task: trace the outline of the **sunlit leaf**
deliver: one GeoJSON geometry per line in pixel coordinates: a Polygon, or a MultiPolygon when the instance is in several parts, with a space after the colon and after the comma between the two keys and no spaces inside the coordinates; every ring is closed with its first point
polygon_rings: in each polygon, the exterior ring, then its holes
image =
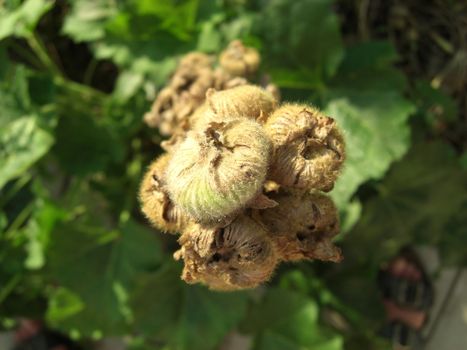
{"type": "Polygon", "coordinates": [[[103,38],[105,35],[105,24],[107,20],[117,13],[116,2],[111,0],[75,0],[70,3],[72,3],[71,10],[66,18],[62,29],[63,33],[68,35],[78,42],[85,41],[91,41],[103,38]]]}
{"type": "Polygon", "coordinates": [[[1,40],[11,35],[15,36],[24,37],[31,35],[42,15],[51,9],[54,2],[50,0],[27,0],[21,3],[17,2],[4,1],[0,2],[0,40],[1,40]]]}
{"type": "Polygon", "coordinates": [[[375,52],[375,48],[382,48],[380,43],[371,43],[358,46],[349,51],[335,80],[333,86],[327,94],[328,102],[324,112],[336,119],[344,134],[347,151],[347,159],[341,176],[338,180],[332,193],[333,197],[342,209],[361,184],[371,179],[378,179],[384,176],[392,162],[401,158],[407,150],[410,144],[410,129],[408,123],[408,118],[415,110],[414,105],[404,98],[402,89],[404,80],[400,73],[390,66],[395,54],[390,50],[381,50],[375,52]],[[351,70],[352,62],[355,62],[355,70],[351,70]],[[387,76],[392,77],[387,80],[380,80],[387,76]]]}
{"type": "Polygon", "coordinates": [[[7,181],[20,175],[44,155],[50,148],[54,141],[53,136],[39,125],[37,116],[26,116],[9,123],[8,125],[0,130],[0,187],[3,187],[7,181]]]}
{"type": "Polygon", "coordinates": [[[48,251],[48,268],[50,276],[58,285],[67,289],[78,296],[83,303],[82,310],[65,319],[62,314],[60,320],[54,320],[57,327],[67,330],[77,329],[82,333],[89,335],[96,331],[112,334],[123,332],[131,315],[127,307],[127,294],[139,273],[144,273],[156,267],[161,257],[160,247],[157,240],[152,233],[137,224],[130,221],[118,231],[109,231],[99,228],[70,223],[62,224],[53,231],[48,251]]]}

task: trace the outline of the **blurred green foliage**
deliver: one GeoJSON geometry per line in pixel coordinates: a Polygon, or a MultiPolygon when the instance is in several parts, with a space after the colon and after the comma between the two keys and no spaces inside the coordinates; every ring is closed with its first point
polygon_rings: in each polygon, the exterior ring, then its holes
{"type": "Polygon", "coordinates": [[[462,157],[434,131],[440,121],[456,126],[458,110],[452,98],[422,80],[410,85],[404,73],[394,65],[399,57],[389,41],[363,41],[345,46],[333,0],[263,1],[144,0],[116,1],[110,0],[28,1],[0,0],[0,210],[0,321],[22,316],[45,319],[49,325],[78,338],[98,339],[105,336],[127,335],[132,349],[215,349],[232,330],[252,336],[254,349],[306,349],[323,350],[385,348],[385,344],[373,334],[383,321],[375,280],[378,267],[406,244],[430,244],[438,247],[444,264],[467,264],[467,253],[462,248],[467,237],[467,172],[465,150],[462,157]],[[136,194],[141,175],[148,163],[159,153],[160,134],[143,126],[142,119],[157,91],[169,76],[181,54],[193,49],[217,53],[236,37],[261,50],[264,69],[283,90],[283,100],[314,102],[336,119],[346,135],[348,162],[332,194],[340,209],[344,233],[339,237],[347,260],[336,266],[311,262],[282,267],[268,285],[252,292],[214,293],[201,286],[189,286],[179,280],[180,265],[172,260],[176,237],[155,233],[140,216],[136,194]],[[320,317],[331,309],[342,317],[341,327],[320,317]]]}

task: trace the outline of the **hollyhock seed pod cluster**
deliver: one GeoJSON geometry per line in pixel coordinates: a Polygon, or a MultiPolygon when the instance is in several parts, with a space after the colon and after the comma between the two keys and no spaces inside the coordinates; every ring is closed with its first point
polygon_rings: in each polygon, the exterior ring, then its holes
{"type": "Polygon", "coordinates": [[[271,145],[269,140],[259,124],[247,119],[228,119],[223,122],[212,122],[202,128],[188,132],[186,137],[173,153],[166,170],[166,177],[167,189],[174,203],[197,221],[202,223],[219,221],[241,209],[261,191],[265,180],[270,157],[271,145]]]}
{"type": "Polygon", "coordinates": [[[183,261],[184,267],[181,278],[188,283],[202,283],[215,290],[229,291],[256,287],[269,280],[280,261],[318,260],[340,262],[343,253],[331,242],[339,230],[338,212],[331,199],[324,192],[331,190],[339,174],[345,159],[345,147],[342,135],[333,119],[312,106],[301,104],[280,104],[276,87],[270,84],[261,86],[248,82],[245,78],[253,79],[260,61],[258,52],[235,40],[221,55],[219,67],[215,67],[214,59],[201,53],[190,53],[183,58],[167,87],[161,90],[151,110],[144,118],[149,127],[158,127],[161,134],[171,137],[160,145],[167,151],[150,165],[142,181],[139,195],[142,211],[152,225],[160,231],[179,234],[180,249],[174,253],[174,258],[183,261]]]}

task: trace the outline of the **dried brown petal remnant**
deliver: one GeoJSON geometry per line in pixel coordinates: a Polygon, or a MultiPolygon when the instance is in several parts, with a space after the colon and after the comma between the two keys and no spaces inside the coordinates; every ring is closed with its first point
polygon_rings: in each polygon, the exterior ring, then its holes
{"type": "Polygon", "coordinates": [[[165,154],[152,163],[145,174],[140,188],[139,197],[142,207],[142,211],[151,223],[155,227],[163,231],[172,233],[179,232],[185,227],[189,220],[179,209],[174,206],[164,188],[164,184],[163,175],[169,160],[169,155],[165,154]]]}
{"type": "Polygon", "coordinates": [[[222,91],[216,91],[212,89],[208,90],[206,96],[206,103],[217,118],[247,118],[263,122],[272,112],[277,106],[277,102],[271,94],[259,86],[251,85],[244,85],[222,91]]]}
{"type": "Polygon", "coordinates": [[[270,143],[259,123],[246,119],[209,124],[203,129],[189,132],[183,142],[174,150],[166,171],[166,181],[169,194],[174,203],[199,222],[219,222],[241,209],[262,190],[270,157],[270,143]]]}
{"type": "Polygon", "coordinates": [[[230,74],[234,76],[247,76],[252,74],[256,72],[259,66],[260,62],[260,56],[256,49],[244,46],[240,40],[236,40],[231,42],[227,48],[221,53],[220,58],[220,64],[222,68],[230,74]]]}
{"type": "Polygon", "coordinates": [[[287,104],[274,111],[265,124],[265,129],[273,144],[274,153],[269,176],[273,180],[283,186],[305,189],[316,189],[326,191],[331,190],[340,172],[341,166],[345,159],[345,146],[342,135],[333,119],[325,116],[315,108],[305,105],[287,104]]]}
{"type": "Polygon", "coordinates": [[[274,246],[263,228],[252,219],[244,215],[240,215],[235,221],[223,228],[207,229],[197,225],[190,226],[183,234],[179,240],[182,247],[174,256],[184,259],[184,267],[182,278],[189,283],[202,283],[215,290],[233,290],[249,288],[253,288],[266,281],[270,278],[277,264],[277,258],[274,246]]]}
{"type": "Polygon", "coordinates": [[[258,212],[263,222],[270,232],[270,236],[276,244],[280,258],[286,261],[294,261],[304,259],[315,259],[327,261],[339,262],[342,258],[341,250],[332,243],[332,239],[339,231],[338,213],[333,201],[327,196],[319,192],[296,194],[282,193],[270,196],[280,204],[275,207],[258,212]]]}

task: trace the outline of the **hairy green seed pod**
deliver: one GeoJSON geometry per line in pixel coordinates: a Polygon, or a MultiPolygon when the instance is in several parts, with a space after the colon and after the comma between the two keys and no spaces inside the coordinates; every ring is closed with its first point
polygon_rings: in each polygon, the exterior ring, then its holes
{"type": "Polygon", "coordinates": [[[315,259],[327,261],[339,262],[342,258],[341,250],[332,244],[332,239],[339,231],[339,222],[337,210],[331,198],[319,192],[305,193],[287,193],[281,192],[277,194],[270,194],[271,198],[280,204],[278,206],[257,212],[270,234],[277,247],[281,259],[287,261],[295,261],[305,259],[315,259]]]}
{"type": "Polygon", "coordinates": [[[231,42],[225,50],[221,53],[219,61],[221,66],[225,71],[234,76],[247,76],[252,74],[256,72],[259,66],[260,62],[260,56],[257,50],[249,47],[244,46],[242,42],[237,40],[231,42]]]}
{"type": "Polygon", "coordinates": [[[189,219],[181,210],[174,206],[164,188],[164,181],[163,176],[169,160],[169,155],[165,154],[153,162],[149,167],[143,178],[140,188],[139,195],[142,211],[153,226],[162,231],[171,233],[180,232],[188,224],[189,219]]]}
{"type": "Polygon", "coordinates": [[[251,85],[244,85],[221,91],[216,91],[213,89],[209,89],[206,94],[206,103],[217,118],[223,118],[227,117],[236,118],[247,118],[259,121],[264,122],[277,106],[277,102],[271,94],[259,86],[251,85]]]}
{"type": "Polygon", "coordinates": [[[265,124],[265,130],[272,142],[274,153],[269,175],[269,178],[283,186],[304,189],[316,189],[324,191],[331,190],[340,172],[341,167],[345,159],[345,146],[343,138],[335,122],[332,118],[324,116],[321,112],[314,108],[306,105],[287,104],[274,111],[265,124]]]}
{"type": "Polygon", "coordinates": [[[265,178],[270,156],[270,142],[259,124],[247,119],[242,119],[209,124],[203,129],[190,131],[184,141],[174,150],[166,172],[166,181],[169,194],[174,203],[181,208],[199,222],[219,222],[241,209],[261,191],[265,178]]]}
{"type": "Polygon", "coordinates": [[[179,241],[183,248],[175,256],[183,259],[185,265],[182,278],[189,283],[195,283],[200,282],[206,284],[209,288],[217,290],[233,290],[253,288],[266,281],[270,278],[277,264],[277,257],[275,249],[264,228],[246,215],[240,215],[230,224],[223,228],[207,229],[199,225],[192,225],[185,230],[179,241]]]}

